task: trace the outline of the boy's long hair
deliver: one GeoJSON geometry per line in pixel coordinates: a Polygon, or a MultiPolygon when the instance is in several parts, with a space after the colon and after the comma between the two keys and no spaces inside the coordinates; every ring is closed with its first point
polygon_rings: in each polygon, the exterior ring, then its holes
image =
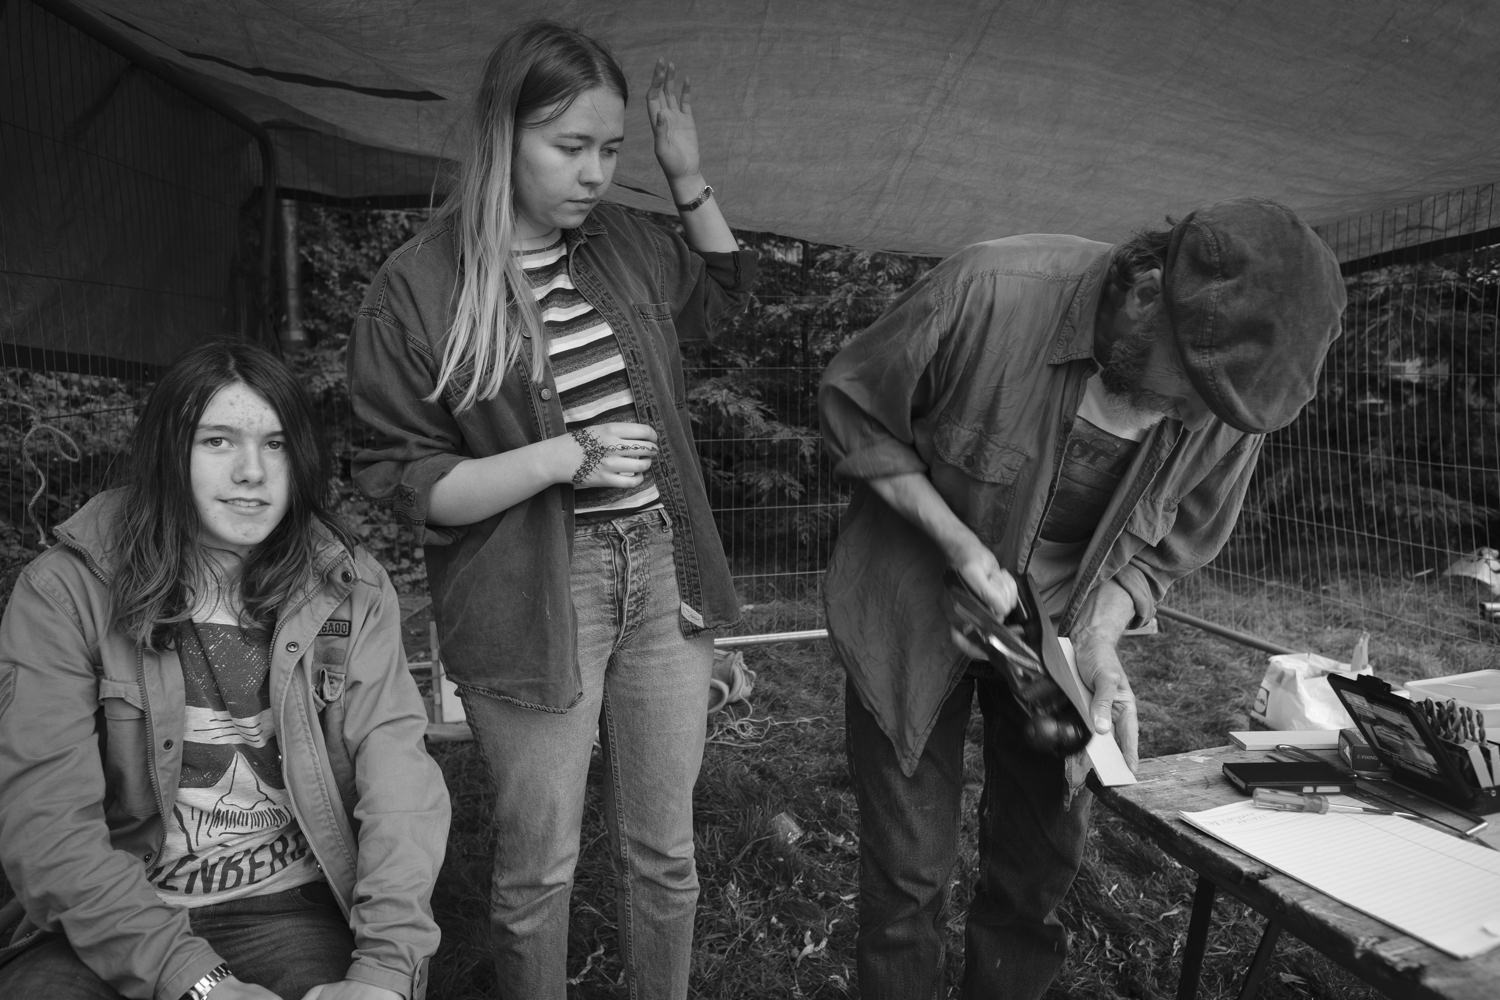
{"type": "Polygon", "coordinates": [[[118,569],[111,583],[115,620],[139,646],[158,650],[172,645],[176,625],[187,620],[201,595],[200,589],[222,579],[216,563],[204,552],[191,481],[191,454],[198,423],[214,395],[229,385],[243,384],[265,399],[279,418],[287,449],[290,481],[288,511],[269,537],[245,558],[237,586],[247,622],[270,626],[295,589],[310,577],[313,565],[313,524],[323,522],[346,547],[353,548],[353,538],[327,508],[331,469],[308,394],[290,370],[267,350],[245,342],[212,341],[191,349],[173,364],[151,392],[133,435],[122,509],[117,526],[118,569]]]}
{"type": "Polygon", "coordinates": [[[520,129],[541,125],[564,113],[578,95],[601,85],[628,100],[628,87],[618,63],[602,45],[579,32],[546,20],[522,25],[501,41],[489,56],[473,106],[466,152],[455,187],[437,213],[437,219],[451,218],[457,235],[460,265],[454,318],[443,353],[437,384],[429,400],[436,400],[451,381],[462,390],[456,409],[460,412],[499,393],[506,372],[522,352],[523,330],[531,332],[530,367],[533,379],[541,379],[545,352],[540,343],[543,325],[529,285],[511,250],[516,227],[513,199],[513,159],[520,129]]]}

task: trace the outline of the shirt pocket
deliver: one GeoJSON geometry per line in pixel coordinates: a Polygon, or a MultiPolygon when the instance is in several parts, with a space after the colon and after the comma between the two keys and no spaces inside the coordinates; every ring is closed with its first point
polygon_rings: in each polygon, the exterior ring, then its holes
{"type": "Polygon", "coordinates": [[[1143,541],[1147,547],[1154,546],[1163,540],[1170,532],[1174,526],[1178,508],[1178,498],[1174,496],[1148,495],[1143,503],[1137,505],[1126,522],[1125,531],[1143,541]]]}
{"type": "Polygon", "coordinates": [[[1024,451],[982,428],[962,423],[945,413],[938,419],[933,439],[934,453],[948,466],[969,478],[984,483],[1013,489],[1016,481],[1027,464],[1027,455],[1024,451]]]}
{"type": "Polygon", "coordinates": [[[320,636],[315,642],[313,669],[312,673],[314,702],[317,711],[321,712],[329,705],[342,701],[347,685],[348,639],[320,636]]]}
{"type": "MultiPolygon", "coordinates": [[[[100,756],[105,779],[106,797],[106,815],[139,817],[149,815],[157,811],[146,764],[151,758],[148,749],[146,708],[138,683],[105,679],[99,682],[100,756]]],[[[182,734],[163,734],[163,739],[179,740],[182,734]]]]}

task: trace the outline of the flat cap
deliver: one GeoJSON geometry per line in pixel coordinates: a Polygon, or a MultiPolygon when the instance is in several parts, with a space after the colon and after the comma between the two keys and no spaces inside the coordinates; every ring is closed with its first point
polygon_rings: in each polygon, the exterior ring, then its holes
{"type": "Polygon", "coordinates": [[[1265,199],[1241,199],[1204,206],[1189,213],[1171,231],[1163,273],[1164,302],[1168,319],[1187,375],[1208,407],[1220,420],[1247,433],[1266,433],[1289,424],[1313,397],[1326,352],[1340,333],[1346,292],[1335,255],[1317,234],[1285,206],[1265,199]]]}

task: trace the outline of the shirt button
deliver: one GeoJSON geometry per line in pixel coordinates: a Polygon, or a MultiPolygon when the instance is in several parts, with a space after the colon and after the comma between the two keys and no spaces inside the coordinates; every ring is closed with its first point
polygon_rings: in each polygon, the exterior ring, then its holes
{"type": "Polygon", "coordinates": [[[153,859],[154,853],[148,850],[143,856],[143,862],[150,863],[153,859]]]}
{"type": "Polygon", "coordinates": [[[171,750],[174,745],[174,741],[171,739],[166,739],[162,745],[164,750],[171,750]]]}
{"type": "Polygon", "coordinates": [[[349,571],[345,570],[340,575],[341,582],[348,583],[352,582],[353,578],[353,574],[349,571]]]}
{"type": "Polygon", "coordinates": [[[549,400],[552,398],[553,394],[552,390],[548,387],[543,386],[539,391],[540,397],[545,400],[549,400]]]}
{"type": "Polygon", "coordinates": [[[298,652],[300,648],[300,644],[295,641],[291,641],[286,644],[286,648],[288,652],[294,653],[298,652]]]}

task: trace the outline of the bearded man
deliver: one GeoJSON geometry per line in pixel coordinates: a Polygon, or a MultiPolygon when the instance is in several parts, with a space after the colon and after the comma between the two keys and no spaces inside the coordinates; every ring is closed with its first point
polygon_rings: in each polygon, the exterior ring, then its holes
{"type": "Polygon", "coordinates": [[[1014,575],[1027,574],[1038,603],[1074,645],[1079,673],[1092,692],[1090,724],[1114,737],[1133,768],[1138,744],[1134,697],[1116,649],[1123,633],[1148,622],[1171,583],[1212,559],[1230,535],[1266,433],[1287,425],[1313,397],[1324,355],[1338,334],[1346,295],[1335,256],[1315,233],[1283,205],[1248,198],[1199,208],[1176,223],[1115,246],[1064,235],[1025,235],[970,246],[939,264],[835,357],[822,380],[820,407],[826,443],[854,493],[826,576],[827,619],[837,658],[846,671],[847,751],[862,827],[857,965],[863,998],[911,1000],[941,995],[944,960],[941,916],[958,850],[965,730],[976,699],[983,717],[984,784],[979,811],[979,873],[967,919],[963,997],[1040,998],[1065,959],[1067,936],[1055,912],[1077,872],[1087,833],[1089,794],[1080,787],[1082,768],[1023,740],[1021,712],[1001,681],[976,666],[983,653],[959,632],[943,574],[953,571],[1002,619],[1018,602],[1014,575]]]}

